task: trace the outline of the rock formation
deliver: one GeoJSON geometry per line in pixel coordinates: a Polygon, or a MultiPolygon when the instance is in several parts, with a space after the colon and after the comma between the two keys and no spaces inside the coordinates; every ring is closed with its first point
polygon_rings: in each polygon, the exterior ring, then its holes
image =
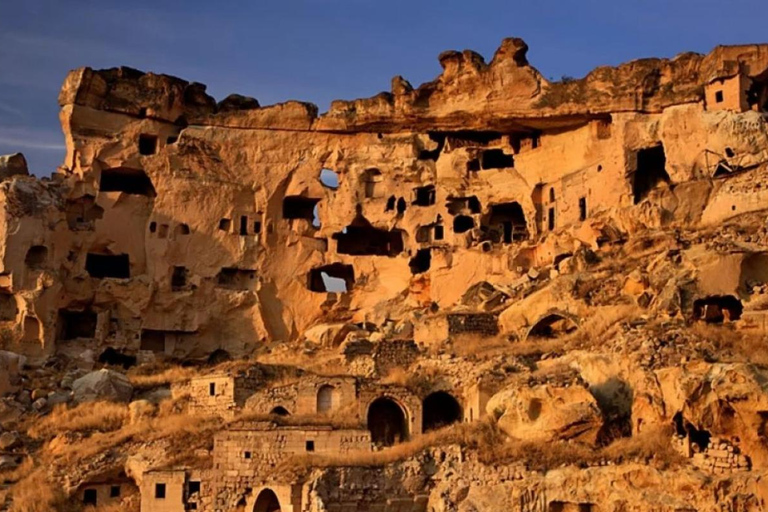
{"type": "Polygon", "coordinates": [[[506,38],[489,63],[472,50],[443,52],[441,76],[414,89],[402,76],[374,98],[334,102],[323,116],[314,105],[294,101],[268,106],[236,93],[217,103],[202,84],[126,68],[71,71],[59,95],[66,159],[49,180],[29,176],[23,155],[0,156],[0,351],[0,424],[13,442],[0,451],[0,510],[49,510],[55,507],[112,505],[141,512],[208,511],[433,510],[612,511],[763,510],[767,497],[768,360],[762,354],[768,323],[768,45],[720,46],[707,55],[684,53],[672,59],[645,59],[595,70],[583,78],[549,82],[528,61],[525,41],[506,38]],[[31,508],[33,487],[55,489],[31,508]]]}

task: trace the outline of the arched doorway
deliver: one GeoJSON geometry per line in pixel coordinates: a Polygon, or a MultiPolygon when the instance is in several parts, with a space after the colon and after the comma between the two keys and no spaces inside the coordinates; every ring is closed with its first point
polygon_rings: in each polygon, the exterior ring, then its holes
{"type": "Polygon", "coordinates": [[[270,489],[263,489],[258,496],[253,509],[253,512],[280,512],[281,508],[276,494],[270,489]]]}
{"type": "Polygon", "coordinates": [[[556,313],[550,313],[539,319],[529,330],[527,336],[529,338],[556,338],[562,335],[570,333],[578,328],[577,324],[569,317],[556,313]]]}
{"type": "Polygon", "coordinates": [[[281,406],[276,406],[271,410],[269,414],[272,415],[286,417],[286,416],[290,416],[290,412],[288,410],[281,406]]]}
{"type": "Polygon", "coordinates": [[[462,417],[462,409],[458,401],[449,393],[443,391],[439,391],[431,394],[426,397],[423,402],[423,431],[425,432],[438,429],[460,421],[462,417]]]}
{"type": "Polygon", "coordinates": [[[373,401],[368,408],[367,422],[368,428],[371,433],[372,442],[377,445],[386,446],[390,446],[408,439],[408,427],[405,413],[402,407],[392,399],[385,397],[380,397],[373,401]]]}
{"type": "Polygon", "coordinates": [[[317,413],[327,413],[332,411],[334,407],[334,400],[335,388],[331,385],[324,385],[319,388],[317,395],[317,413]]]}

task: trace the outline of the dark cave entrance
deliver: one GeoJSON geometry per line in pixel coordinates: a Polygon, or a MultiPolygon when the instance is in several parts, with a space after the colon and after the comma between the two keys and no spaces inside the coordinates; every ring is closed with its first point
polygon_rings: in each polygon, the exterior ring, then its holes
{"type": "Polygon", "coordinates": [[[426,397],[423,402],[423,431],[426,432],[447,426],[460,421],[462,417],[462,409],[458,401],[449,393],[443,391],[439,391],[431,394],[426,397]]]}
{"type": "Polygon", "coordinates": [[[577,329],[577,326],[574,321],[560,314],[554,313],[543,317],[534,324],[529,331],[528,338],[556,338],[562,335],[567,334],[577,329]]]}
{"type": "Polygon", "coordinates": [[[637,165],[636,170],[632,178],[632,185],[634,204],[637,204],[647,197],[649,193],[661,183],[670,183],[670,178],[665,168],[666,160],[663,144],[648,148],[642,149],[637,152],[637,165]]]}
{"type": "Polygon", "coordinates": [[[739,320],[743,311],[743,306],[740,300],[730,294],[723,296],[710,296],[695,300],[693,306],[693,313],[694,319],[704,321],[708,323],[722,323],[726,321],[739,320]]]}

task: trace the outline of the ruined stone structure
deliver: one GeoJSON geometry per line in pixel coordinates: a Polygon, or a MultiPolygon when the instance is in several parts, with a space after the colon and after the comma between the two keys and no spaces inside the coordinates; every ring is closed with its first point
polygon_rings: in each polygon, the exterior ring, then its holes
{"type": "MultiPolygon", "coordinates": [[[[683,53],[672,59],[644,59],[595,70],[584,78],[549,82],[527,61],[524,41],[506,38],[489,63],[472,51],[441,53],[442,75],[416,88],[396,76],[389,91],[367,99],[334,102],[322,116],[314,105],[293,101],[269,107],[237,94],[216,102],[200,83],[124,68],[71,71],[58,97],[67,149],[65,161],[49,180],[29,177],[20,154],[0,159],[0,349],[0,387],[17,405],[0,406],[0,418],[63,413],[53,405],[79,399],[53,377],[33,391],[28,383],[65,368],[76,377],[100,364],[128,371],[136,387],[118,428],[93,426],[105,448],[84,450],[91,457],[70,475],[59,452],[96,434],[71,421],[66,432],[45,439],[47,427],[29,427],[70,499],[87,506],[117,504],[142,512],[231,511],[247,512],[517,510],[531,512],[641,510],[763,511],[766,502],[768,373],[758,354],[768,332],[768,186],[768,45],[721,46],[706,55],[683,53]],[[173,363],[206,365],[192,376],[161,378],[173,363]],[[578,463],[556,455],[583,446],[578,463]],[[656,428],[664,432],[659,446],[643,440],[656,428]],[[178,442],[189,442],[189,453],[178,454],[178,442]],[[184,417],[202,419],[195,432],[184,417]]],[[[18,438],[0,445],[0,470],[24,458],[18,438]]]]}

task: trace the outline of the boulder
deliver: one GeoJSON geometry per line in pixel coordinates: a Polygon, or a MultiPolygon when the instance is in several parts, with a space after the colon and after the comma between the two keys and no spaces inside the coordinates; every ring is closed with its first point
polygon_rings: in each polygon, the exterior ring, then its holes
{"type": "Polygon", "coordinates": [[[15,353],[7,351],[0,351],[0,396],[10,392],[16,392],[18,385],[17,381],[20,372],[26,361],[25,357],[15,353]]]}
{"type": "Polygon", "coordinates": [[[6,179],[15,175],[27,175],[29,174],[26,160],[23,154],[19,153],[7,155],[0,155],[0,179],[6,179]]]}
{"type": "Polygon", "coordinates": [[[304,335],[307,340],[319,346],[326,347],[336,347],[340,345],[351,331],[357,330],[355,326],[344,323],[329,323],[316,325],[306,331],[304,335]]]}
{"type": "Polygon", "coordinates": [[[497,417],[499,427],[510,436],[521,440],[541,442],[572,439],[590,443],[594,443],[598,432],[603,423],[599,407],[593,395],[585,388],[576,386],[564,387],[554,387],[546,384],[527,388],[511,387],[503,390],[492,397],[486,407],[488,414],[497,417]]]}
{"type": "Polygon", "coordinates": [[[5,451],[10,450],[19,446],[20,444],[20,439],[18,433],[14,432],[5,432],[0,435],[0,450],[5,451]]]}
{"type": "Polygon", "coordinates": [[[74,400],[79,403],[100,400],[107,400],[121,402],[129,402],[133,392],[133,387],[126,376],[116,371],[106,369],[102,369],[97,371],[91,372],[73,382],[73,386],[74,400]]]}
{"type": "Polygon", "coordinates": [[[15,469],[18,466],[14,457],[6,455],[0,455],[0,471],[9,470],[15,469]]]}

